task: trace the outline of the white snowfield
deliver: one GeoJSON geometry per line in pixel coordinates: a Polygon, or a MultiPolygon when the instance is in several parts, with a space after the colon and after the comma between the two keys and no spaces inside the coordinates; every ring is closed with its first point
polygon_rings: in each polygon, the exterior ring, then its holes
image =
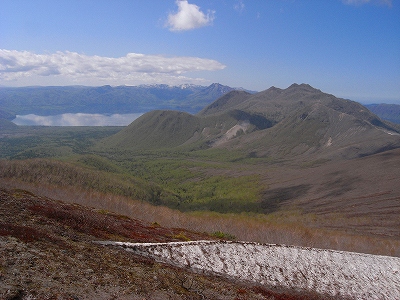
{"type": "Polygon", "coordinates": [[[311,248],[243,242],[209,241],[178,242],[164,243],[132,243],[105,241],[100,243],[104,245],[111,245],[120,246],[130,251],[167,263],[182,267],[190,268],[198,272],[208,272],[233,278],[238,280],[254,282],[267,288],[275,287],[307,292],[316,292],[322,295],[338,298],[353,299],[400,299],[400,258],[311,248]]]}

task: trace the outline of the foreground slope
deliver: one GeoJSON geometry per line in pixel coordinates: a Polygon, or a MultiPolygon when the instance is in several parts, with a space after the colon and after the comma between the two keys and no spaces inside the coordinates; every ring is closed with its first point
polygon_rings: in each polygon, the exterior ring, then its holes
{"type": "Polygon", "coordinates": [[[273,245],[262,245],[254,243],[203,241],[210,236],[181,229],[164,228],[156,224],[148,224],[106,211],[40,197],[23,190],[8,190],[0,189],[0,299],[271,299],[352,299],[356,295],[367,295],[370,300],[383,295],[388,299],[396,299],[398,282],[399,258],[368,255],[273,245]],[[126,250],[102,246],[105,244],[122,245],[126,250]],[[179,243],[184,238],[198,241],[187,243],[179,243]],[[371,283],[368,279],[380,275],[371,283]],[[105,239],[119,242],[104,243],[105,239]],[[365,267],[360,274],[357,268],[365,267]],[[365,289],[359,289],[365,284],[365,289]]]}
{"type": "MultiPolygon", "coordinates": [[[[92,242],[97,240],[112,239],[128,242],[162,242],[177,241],[183,236],[194,240],[208,238],[203,234],[199,234],[181,229],[170,229],[144,223],[102,210],[97,210],[74,204],[69,204],[37,196],[22,190],[0,190],[0,299],[205,299],[284,299],[291,294],[284,294],[264,289],[256,285],[231,281],[212,275],[207,276],[193,273],[188,270],[171,266],[121,250],[107,248],[92,242]]],[[[289,299],[305,299],[300,297],[293,297],[289,299]]]]}
{"type": "Polygon", "coordinates": [[[387,121],[383,121],[360,104],[324,93],[306,84],[293,84],[285,90],[273,87],[260,93],[252,94],[242,91],[232,91],[218,99],[195,116],[190,114],[171,111],[155,111],[144,115],[115,136],[103,142],[103,146],[131,149],[143,149],[168,148],[181,146],[209,148],[237,149],[258,157],[270,157],[278,159],[291,159],[300,157],[302,159],[347,159],[365,156],[400,147],[400,127],[387,121]]]}

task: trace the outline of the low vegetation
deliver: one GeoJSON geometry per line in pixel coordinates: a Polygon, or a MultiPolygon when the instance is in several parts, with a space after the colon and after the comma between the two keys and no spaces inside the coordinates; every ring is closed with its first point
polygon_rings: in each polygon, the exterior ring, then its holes
{"type": "Polygon", "coordinates": [[[96,191],[106,193],[111,193],[117,195],[121,195],[135,199],[140,199],[152,203],[162,202],[162,193],[161,188],[132,177],[115,174],[113,176],[103,171],[99,171],[93,172],[92,170],[57,161],[37,159],[22,161],[2,161],[0,172],[2,178],[17,178],[20,180],[40,186],[41,184],[50,185],[61,188],[71,186],[88,191],[96,191]]]}
{"type": "Polygon", "coordinates": [[[45,184],[60,187],[73,186],[85,190],[124,196],[132,199],[145,201],[155,205],[163,205],[184,211],[193,210],[209,210],[223,212],[257,211],[258,207],[257,203],[259,188],[256,176],[233,177],[228,175],[220,175],[212,176],[204,174],[200,171],[190,171],[191,168],[195,168],[196,163],[181,164],[176,160],[166,160],[136,161],[134,170],[129,174],[116,165],[96,156],[82,156],[77,161],[81,166],[75,164],[52,160],[42,159],[0,161],[0,177],[7,178],[17,178],[28,183],[45,184]]]}
{"type": "Polygon", "coordinates": [[[237,238],[233,235],[228,233],[225,233],[220,231],[216,231],[211,234],[212,236],[218,238],[218,239],[227,240],[234,240],[237,238]]]}
{"type": "Polygon", "coordinates": [[[114,134],[121,130],[121,127],[55,127],[33,126],[26,126],[4,127],[0,125],[0,159],[17,159],[40,158],[64,158],[76,154],[83,154],[87,152],[89,148],[95,144],[98,140],[114,134]]]}
{"type": "MultiPolygon", "coordinates": [[[[210,237],[228,240],[254,241],[265,243],[295,245],[329,249],[333,249],[394,256],[400,256],[400,243],[398,239],[385,236],[370,235],[348,232],[342,230],[322,229],[317,224],[323,224],[322,220],[318,220],[315,215],[305,215],[298,211],[283,211],[272,215],[256,214],[223,214],[215,212],[182,212],[162,206],[155,206],[143,201],[133,200],[125,197],[79,189],[75,187],[60,187],[23,182],[13,179],[2,179],[0,183],[3,188],[11,189],[17,187],[33,192],[38,195],[61,200],[72,203],[77,203],[85,206],[97,208],[99,213],[106,214],[113,212],[119,215],[141,220],[153,228],[163,227],[176,228],[184,228],[188,230],[205,233],[210,237]]],[[[179,229],[171,237],[182,241],[189,237],[179,229]]]]}

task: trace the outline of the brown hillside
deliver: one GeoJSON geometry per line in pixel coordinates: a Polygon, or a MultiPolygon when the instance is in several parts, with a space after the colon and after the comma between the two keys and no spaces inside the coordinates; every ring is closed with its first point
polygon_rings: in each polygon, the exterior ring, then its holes
{"type": "MultiPolygon", "coordinates": [[[[400,148],[373,155],[351,160],[327,163],[311,166],[306,163],[302,166],[288,166],[284,168],[271,168],[263,174],[265,185],[269,187],[263,194],[261,200],[264,204],[265,212],[271,212],[289,209],[296,207],[304,213],[315,215],[315,226],[332,229],[362,234],[366,236],[384,237],[396,240],[400,240],[400,187],[399,183],[400,173],[400,148]]],[[[393,249],[393,254],[398,256],[398,249],[393,249]]]]}

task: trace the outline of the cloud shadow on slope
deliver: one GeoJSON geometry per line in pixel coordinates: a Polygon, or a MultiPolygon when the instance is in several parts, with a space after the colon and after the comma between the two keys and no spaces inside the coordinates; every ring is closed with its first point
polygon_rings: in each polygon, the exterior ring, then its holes
{"type": "Polygon", "coordinates": [[[283,203],[287,201],[296,199],[303,196],[307,194],[311,187],[311,184],[303,184],[287,187],[271,189],[263,192],[261,201],[260,205],[264,213],[272,213],[280,209],[280,207],[283,203]]]}

